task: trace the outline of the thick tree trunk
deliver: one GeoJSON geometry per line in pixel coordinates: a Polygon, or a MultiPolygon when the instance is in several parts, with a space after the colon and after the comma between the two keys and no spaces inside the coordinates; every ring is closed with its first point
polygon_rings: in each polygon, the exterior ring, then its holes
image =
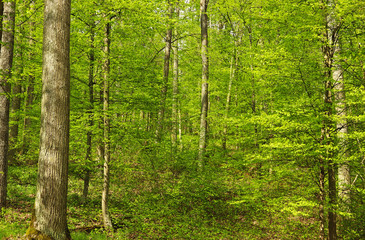
{"type": "MultiPolygon", "coordinates": [[[[169,74],[170,64],[171,47],[172,43],[171,44],[172,38],[172,28],[171,23],[168,23],[166,36],[165,41],[165,50],[163,76],[163,86],[161,92],[160,110],[159,110],[157,127],[156,132],[156,137],[158,143],[159,141],[160,143],[164,125],[164,118],[166,105],[167,91],[169,74]]],[[[169,16],[170,21],[172,18],[173,12],[173,8],[172,4],[169,0],[168,2],[169,16]]]]}
{"type": "Polygon", "coordinates": [[[43,83],[41,107],[41,124],[40,145],[37,188],[35,203],[35,209],[32,220],[26,235],[26,239],[53,239],[58,240],[71,239],[68,229],[66,216],[67,212],[68,166],[69,142],[69,122],[70,100],[70,60],[69,56],[70,48],[70,11],[71,5],[70,0],[46,0],[44,10],[43,53],[43,66],[42,79],[43,83]]]}
{"type": "Polygon", "coordinates": [[[208,88],[209,70],[208,44],[208,17],[207,13],[208,5],[209,0],[201,0],[200,3],[201,25],[201,46],[202,68],[202,78],[201,101],[201,105],[200,128],[199,141],[198,164],[198,168],[202,171],[203,165],[205,152],[207,144],[207,126],[208,106],[209,98],[208,94],[209,92],[208,88]]]}
{"type": "Polygon", "coordinates": [[[89,84],[88,82],[89,88],[89,93],[88,120],[88,124],[89,128],[87,132],[87,141],[86,160],[85,165],[86,163],[86,167],[84,179],[83,197],[82,195],[83,201],[86,201],[88,194],[89,189],[90,175],[91,171],[88,165],[92,162],[92,128],[94,124],[93,118],[94,106],[94,59],[95,61],[94,50],[95,46],[94,45],[94,25],[92,22],[91,31],[91,35],[90,39],[91,43],[90,47],[91,49],[89,55],[89,77],[88,75],[89,84]]]}
{"type": "MultiPolygon", "coordinates": [[[[4,5],[3,0],[0,0],[0,25],[1,27],[3,23],[3,15],[4,5]]],[[[0,39],[2,39],[2,31],[3,33],[2,26],[0,29],[0,39]]],[[[2,44],[0,41],[0,50],[1,52],[1,48],[2,44]]]]}
{"type": "Polygon", "coordinates": [[[4,15],[2,39],[2,46],[0,56],[0,73],[1,71],[0,80],[0,209],[6,207],[7,189],[8,157],[7,159],[9,144],[8,140],[9,138],[9,112],[10,104],[9,100],[10,90],[10,85],[8,81],[11,76],[11,72],[13,57],[14,35],[15,9],[15,1],[12,1],[4,3],[4,8],[3,15],[4,15]]]}
{"type": "Polygon", "coordinates": [[[109,170],[110,160],[110,139],[109,135],[110,129],[109,106],[109,83],[110,61],[109,57],[110,53],[110,23],[107,23],[105,30],[104,45],[104,50],[105,58],[103,68],[103,77],[104,83],[103,94],[104,104],[103,102],[104,122],[104,163],[103,180],[102,203],[102,212],[104,227],[110,230],[113,228],[110,216],[108,209],[109,189],[110,169],[109,170]]]}

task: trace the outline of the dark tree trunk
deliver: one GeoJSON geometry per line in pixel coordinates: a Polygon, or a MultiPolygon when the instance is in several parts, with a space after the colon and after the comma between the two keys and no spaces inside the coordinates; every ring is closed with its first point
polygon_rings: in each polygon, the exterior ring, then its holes
{"type": "Polygon", "coordinates": [[[10,85],[8,81],[11,76],[11,72],[13,57],[14,35],[15,7],[15,1],[12,1],[4,3],[4,7],[3,16],[4,20],[2,38],[2,46],[0,56],[0,73],[1,71],[0,80],[0,209],[6,207],[7,189],[8,158],[9,141],[9,114],[10,102],[9,98],[10,92],[10,85]]]}

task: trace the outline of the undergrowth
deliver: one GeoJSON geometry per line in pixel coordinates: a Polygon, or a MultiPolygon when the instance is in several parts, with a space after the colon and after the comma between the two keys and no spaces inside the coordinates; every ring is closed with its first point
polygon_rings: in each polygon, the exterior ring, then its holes
{"type": "MultiPolygon", "coordinates": [[[[71,163],[69,178],[68,209],[68,225],[73,239],[316,239],[318,226],[316,215],[316,206],[307,195],[309,182],[304,179],[305,172],[295,174],[275,172],[275,168],[271,169],[271,173],[264,175],[241,164],[235,165],[234,157],[221,154],[212,155],[202,173],[194,168],[194,158],[186,157],[194,155],[192,153],[180,154],[171,159],[171,155],[165,157],[156,151],[142,152],[120,155],[120,159],[113,162],[110,195],[110,211],[115,231],[110,233],[103,231],[101,213],[101,194],[102,178],[100,169],[93,172],[88,199],[85,203],[81,197],[83,184],[82,175],[71,163]]],[[[9,177],[9,207],[4,212],[4,217],[0,221],[0,239],[16,239],[24,235],[30,220],[30,213],[34,203],[34,196],[36,189],[36,165],[21,165],[19,166],[10,166],[9,177]]]]}

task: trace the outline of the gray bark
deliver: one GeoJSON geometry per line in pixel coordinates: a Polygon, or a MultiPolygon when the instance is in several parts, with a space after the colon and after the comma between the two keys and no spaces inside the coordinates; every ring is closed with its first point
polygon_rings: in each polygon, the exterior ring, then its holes
{"type": "Polygon", "coordinates": [[[209,70],[208,44],[208,17],[207,13],[208,5],[209,0],[201,0],[200,3],[201,25],[201,46],[202,68],[202,78],[201,101],[201,105],[200,128],[199,141],[198,164],[198,168],[202,171],[203,165],[204,157],[207,144],[207,126],[208,106],[209,98],[208,94],[209,92],[208,88],[209,70]]]}
{"type": "MultiPolygon", "coordinates": [[[[341,26],[336,22],[335,13],[335,4],[333,0],[329,0],[323,7],[325,15],[325,34],[323,47],[323,51],[325,70],[325,84],[324,88],[325,92],[324,99],[324,114],[325,118],[323,122],[323,145],[331,145],[335,143],[334,129],[336,124],[332,118],[335,113],[333,109],[334,103],[334,96],[333,92],[336,81],[334,78],[337,73],[335,67],[334,60],[336,57],[336,47],[338,43],[339,36],[338,33],[341,26]]],[[[327,151],[325,164],[327,165],[328,185],[328,240],[337,240],[337,164],[333,159],[335,158],[335,154],[330,147],[327,151]]]]}
{"type": "Polygon", "coordinates": [[[108,208],[109,194],[110,165],[110,139],[109,135],[110,131],[109,105],[109,83],[110,61],[109,57],[110,53],[110,23],[107,23],[105,30],[104,45],[104,53],[105,57],[103,67],[103,78],[104,82],[103,95],[104,104],[103,102],[104,122],[104,163],[103,180],[102,203],[102,215],[103,219],[104,227],[109,230],[113,228],[108,208]]]}
{"type": "Polygon", "coordinates": [[[71,5],[70,0],[46,0],[44,10],[43,53],[43,66],[42,79],[43,83],[41,107],[41,122],[40,145],[37,188],[35,203],[35,212],[27,233],[27,239],[44,239],[48,237],[57,240],[71,239],[68,229],[66,216],[67,210],[68,163],[69,145],[69,122],[70,100],[70,59],[69,55],[70,49],[70,9],[71,5]]]}
{"type": "MultiPolygon", "coordinates": [[[[346,210],[350,203],[350,187],[351,183],[350,168],[347,161],[347,153],[346,155],[347,147],[347,143],[346,139],[348,131],[346,117],[347,115],[345,102],[346,98],[345,93],[345,85],[344,81],[343,70],[339,60],[341,48],[340,49],[339,35],[338,31],[335,37],[336,42],[334,42],[333,61],[333,66],[334,68],[332,76],[335,86],[336,109],[336,113],[338,117],[337,123],[337,135],[339,142],[340,148],[339,157],[341,161],[338,170],[338,186],[339,190],[338,192],[339,198],[344,205],[345,205],[346,210]]],[[[334,25],[337,21],[332,20],[334,25]]]]}
{"type": "Polygon", "coordinates": [[[10,104],[9,100],[10,90],[10,85],[8,81],[11,76],[11,72],[13,57],[14,35],[15,7],[15,1],[12,1],[4,3],[3,19],[4,17],[3,25],[2,42],[3,44],[1,49],[0,58],[0,209],[6,207],[7,189],[8,158],[7,158],[9,146],[9,112],[10,104]]]}
{"type": "MultiPolygon", "coordinates": [[[[176,41],[176,45],[173,49],[174,56],[173,59],[173,71],[174,75],[172,85],[173,93],[172,114],[172,136],[171,138],[174,151],[176,151],[177,147],[178,131],[178,111],[179,95],[178,97],[179,92],[178,88],[179,74],[179,59],[178,55],[179,51],[179,43],[180,42],[176,41]]],[[[179,9],[177,6],[176,10],[176,14],[177,20],[179,17],[179,9]]],[[[175,36],[177,36],[178,35],[177,28],[175,28],[175,36]]]]}

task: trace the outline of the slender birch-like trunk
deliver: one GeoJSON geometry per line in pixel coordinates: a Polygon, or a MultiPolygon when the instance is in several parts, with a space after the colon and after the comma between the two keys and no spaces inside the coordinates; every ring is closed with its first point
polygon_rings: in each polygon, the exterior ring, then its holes
{"type": "MultiPolygon", "coordinates": [[[[178,130],[178,117],[179,95],[178,97],[179,91],[178,87],[179,88],[178,84],[179,80],[179,60],[178,56],[179,50],[179,41],[176,41],[175,46],[173,49],[173,73],[174,75],[172,85],[173,93],[172,114],[172,133],[171,137],[172,141],[173,149],[175,151],[177,150],[178,130]]],[[[177,5],[176,10],[176,17],[178,20],[179,16],[179,8],[177,5]]],[[[175,28],[175,36],[179,35],[178,34],[177,28],[175,28]]]]}
{"type": "Polygon", "coordinates": [[[109,83],[110,61],[110,32],[111,26],[109,22],[108,22],[105,28],[104,47],[104,58],[105,56],[103,67],[103,79],[104,83],[103,92],[103,97],[104,103],[103,101],[104,124],[104,163],[103,180],[102,203],[102,215],[103,219],[104,227],[109,230],[113,229],[109,211],[108,209],[109,195],[110,173],[110,139],[109,135],[110,131],[109,101],[109,83]]]}
{"type": "MultiPolygon", "coordinates": [[[[326,156],[324,164],[327,166],[328,184],[328,240],[337,240],[337,201],[338,203],[337,194],[337,164],[334,160],[336,156],[331,145],[335,144],[335,136],[333,133],[339,122],[336,123],[332,118],[335,113],[333,108],[335,103],[334,101],[335,95],[333,94],[336,84],[339,84],[338,73],[335,64],[335,60],[338,56],[338,49],[340,24],[337,23],[335,15],[335,4],[333,0],[323,2],[322,8],[323,6],[325,21],[325,34],[324,43],[322,49],[324,58],[325,74],[324,73],[325,81],[324,107],[323,134],[323,145],[326,151],[326,156]]],[[[320,166],[324,168],[324,165],[320,166]]]]}
{"type": "Polygon", "coordinates": [[[208,44],[208,17],[207,12],[209,0],[200,0],[200,11],[201,17],[200,15],[201,27],[201,46],[202,68],[202,80],[201,85],[202,83],[201,96],[201,109],[199,139],[198,166],[199,169],[202,170],[207,143],[207,123],[209,96],[208,84],[209,76],[209,67],[208,44]]]}

